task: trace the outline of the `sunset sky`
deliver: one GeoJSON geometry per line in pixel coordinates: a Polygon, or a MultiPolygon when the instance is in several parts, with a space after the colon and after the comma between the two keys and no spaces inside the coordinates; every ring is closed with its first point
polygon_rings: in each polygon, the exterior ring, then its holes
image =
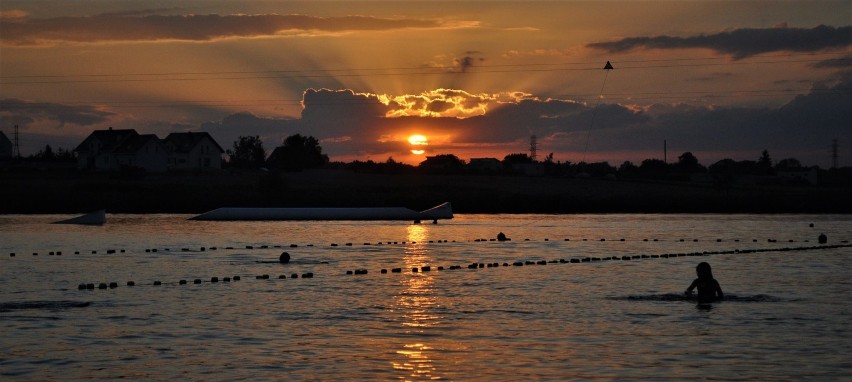
{"type": "Polygon", "coordinates": [[[428,155],[454,154],[463,159],[529,152],[530,135],[537,136],[539,160],[551,152],[557,162],[607,161],[616,166],[626,160],[663,159],[663,141],[667,141],[669,162],[689,150],[706,166],[724,158],[756,160],[765,148],[775,160],[796,157],[806,165],[830,166],[832,140],[839,142],[841,166],[852,166],[852,1],[694,1],[510,2],[506,1],[422,2],[158,1],[1,1],[0,6],[0,129],[11,139],[14,125],[19,125],[22,155],[30,155],[46,145],[72,149],[93,130],[112,127],[165,136],[174,131],[208,131],[227,149],[239,135],[260,135],[269,153],[285,137],[297,133],[316,137],[332,161],[393,159],[416,165],[428,155]],[[412,135],[424,136],[426,145],[411,143],[412,135]],[[608,60],[615,69],[602,69],[608,60]]]}

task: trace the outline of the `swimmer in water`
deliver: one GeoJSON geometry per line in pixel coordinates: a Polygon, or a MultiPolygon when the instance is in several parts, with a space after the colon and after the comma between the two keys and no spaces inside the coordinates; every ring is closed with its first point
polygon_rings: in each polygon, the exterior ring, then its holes
{"type": "Polygon", "coordinates": [[[718,282],[713,277],[710,265],[706,262],[702,262],[697,265],[696,271],[698,278],[694,280],[686,290],[685,293],[688,296],[692,296],[693,289],[698,288],[697,299],[699,304],[709,303],[722,300],[724,295],[718,282]]]}

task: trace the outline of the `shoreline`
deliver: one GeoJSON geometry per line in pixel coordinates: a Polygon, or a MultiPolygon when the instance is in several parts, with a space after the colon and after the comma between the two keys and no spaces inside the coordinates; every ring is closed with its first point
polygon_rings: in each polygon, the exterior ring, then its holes
{"type": "Polygon", "coordinates": [[[106,209],[108,213],[175,213],[198,214],[222,207],[404,207],[419,211],[447,202],[452,203],[454,213],[469,214],[667,213],[832,214],[852,213],[852,189],[845,187],[760,185],[735,185],[722,188],[707,183],[663,181],[467,175],[388,174],[358,173],[342,170],[310,170],[296,173],[275,173],[259,171],[148,174],[144,176],[128,177],[113,173],[79,173],[72,171],[50,171],[23,173],[0,172],[0,214],[74,214],[106,209]]]}

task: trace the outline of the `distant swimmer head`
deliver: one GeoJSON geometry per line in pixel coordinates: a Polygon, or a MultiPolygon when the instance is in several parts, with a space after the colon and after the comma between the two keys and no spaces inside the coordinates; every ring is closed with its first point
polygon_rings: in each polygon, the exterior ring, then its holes
{"type": "Polygon", "coordinates": [[[289,263],[290,259],[290,257],[289,253],[285,252],[282,252],[279,258],[279,262],[283,264],[289,263]]]}

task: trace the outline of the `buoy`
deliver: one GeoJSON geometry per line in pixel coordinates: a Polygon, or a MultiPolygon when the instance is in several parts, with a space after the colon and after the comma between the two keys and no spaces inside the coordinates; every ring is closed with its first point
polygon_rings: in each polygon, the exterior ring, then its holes
{"type": "Polygon", "coordinates": [[[117,282],[110,282],[109,287],[109,288],[114,289],[112,288],[117,288],[118,286],[117,282]]]}
{"type": "Polygon", "coordinates": [[[202,280],[200,279],[194,279],[194,284],[201,284],[202,280]]]}
{"type": "Polygon", "coordinates": [[[289,263],[290,259],[290,256],[288,252],[282,252],[279,257],[279,262],[283,264],[289,263]]]}
{"type": "Polygon", "coordinates": [[[135,282],[133,281],[129,281],[125,284],[128,286],[135,286],[135,282]]]}
{"type": "Polygon", "coordinates": [[[499,232],[497,235],[496,239],[499,241],[506,241],[507,239],[506,235],[502,232],[499,232]]]}
{"type": "Polygon", "coordinates": [[[107,284],[105,283],[101,283],[98,285],[98,289],[107,289],[107,284]]]}
{"type": "Polygon", "coordinates": [[[278,279],[286,279],[287,277],[286,275],[282,274],[283,275],[279,275],[278,279]]]}
{"type": "Polygon", "coordinates": [[[237,275],[236,275],[231,278],[235,281],[237,281],[241,280],[241,277],[237,275]]]}
{"type": "Polygon", "coordinates": [[[86,288],[86,284],[79,284],[78,286],[78,290],[85,290],[86,288]]]}
{"type": "Polygon", "coordinates": [[[347,270],[346,273],[346,275],[352,275],[353,273],[353,271],[351,270],[347,270]]]}
{"type": "Polygon", "coordinates": [[[523,266],[524,264],[523,262],[517,261],[518,262],[513,262],[512,266],[523,266]]]}
{"type": "Polygon", "coordinates": [[[431,271],[431,267],[429,266],[424,266],[420,268],[422,272],[427,272],[431,271]]]}
{"type": "Polygon", "coordinates": [[[224,277],[223,280],[223,282],[230,282],[231,280],[231,278],[229,277],[224,277]]]}
{"type": "Polygon", "coordinates": [[[291,278],[297,278],[299,277],[298,274],[294,273],[292,275],[291,273],[291,278]]]}
{"type": "Polygon", "coordinates": [[[217,283],[219,281],[218,277],[212,277],[210,281],[212,283],[217,283]]]}
{"type": "Polygon", "coordinates": [[[13,251],[11,254],[10,252],[10,257],[15,257],[16,255],[13,251]]]}
{"type": "Polygon", "coordinates": [[[412,269],[412,273],[418,273],[418,269],[417,267],[413,267],[412,269]]]}
{"type": "Polygon", "coordinates": [[[818,243],[821,244],[826,244],[827,242],[827,236],[823,233],[821,233],[818,237],[818,243]]]}
{"type": "Polygon", "coordinates": [[[86,284],[86,289],[89,290],[93,290],[95,286],[94,285],[93,283],[90,283],[86,284]]]}
{"type": "Polygon", "coordinates": [[[393,273],[401,273],[401,268],[394,268],[390,271],[393,273]]]}
{"type": "Polygon", "coordinates": [[[179,285],[183,285],[187,284],[187,281],[182,279],[183,280],[179,280],[179,285]]]}
{"type": "Polygon", "coordinates": [[[381,274],[385,274],[387,273],[387,269],[381,269],[380,272],[381,274]]]}
{"type": "Polygon", "coordinates": [[[302,274],[302,278],[313,278],[313,273],[311,272],[307,272],[309,273],[304,273],[302,274]]]}
{"type": "Polygon", "coordinates": [[[158,286],[162,285],[161,281],[155,281],[154,280],[153,285],[158,286]]]}

